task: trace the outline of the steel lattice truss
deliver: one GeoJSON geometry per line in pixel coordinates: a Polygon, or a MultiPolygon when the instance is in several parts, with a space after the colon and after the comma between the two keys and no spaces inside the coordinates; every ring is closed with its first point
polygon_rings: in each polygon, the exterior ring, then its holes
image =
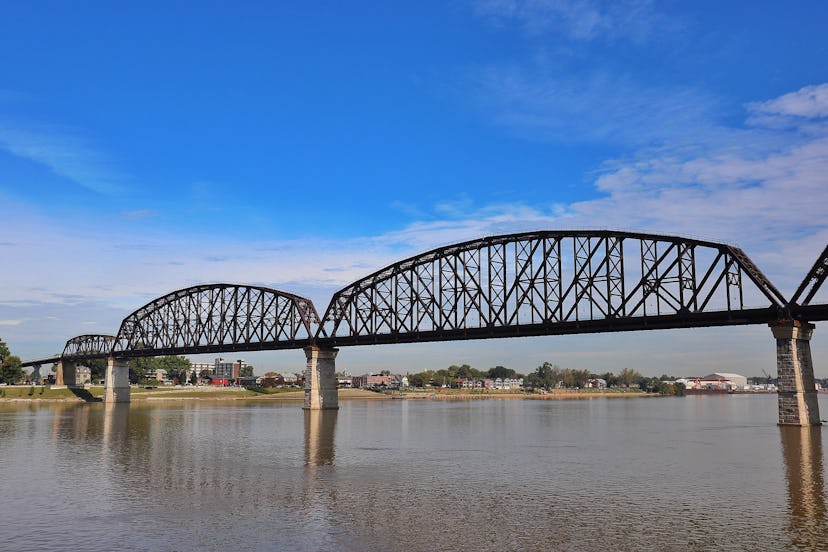
{"type": "Polygon", "coordinates": [[[789,308],[790,317],[806,321],[814,321],[828,318],[828,304],[814,304],[813,300],[828,276],[828,246],[826,246],[792,297],[789,308]]]}
{"type": "Polygon", "coordinates": [[[69,340],[61,356],[24,362],[24,366],[69,359],[146,356],[298,348],[313,344],[329,346],[428,341],[766,323],[781,319],[828,320],[828,304],[810,304],[828,274],[828,246],[822,253],[789,303],[740,248],[717,243],[670,236],[604,231],[547,231],[489,237],[439,248],[393,264],[336,292],[321,322],[311,300],[269,288],[228,284],[204,285],[183,289],[156,299],[129,315],[122,323],[117,336],[83,335],[69,340]]]}
{"type": "Polygon", "coordinates": [[[318,327],[319,316],[312,302],[308,299],[269,288],[228,284],[211,284],[182,289],[159,298],[132,313],[122,322],[112,353],[120,357],[299,348],[309,344],[318,327]]]}
{"type": "Polygon", "coordinates": [[[318,340],[337,345],[443,340],[758,323],[775,319],[788,302],[741,250],[729,245],[666,236],[600,231],[555,232],[549,231],[489,237],[441,248],[398,262],[336,292],[324,316],[318,340]]]}
{"type": "Polygon", "coordinates": [[[824,282],[828,273],[828,245],[826,247],[802,282],[791,300],[791,304],[809,305],[811,301],[824,282]]]}
{"type": "Polygon", "coordinates": [[[88,334],[75,337],[67,341],[60,358],[69,360],[78,359],[105,358],[109,356],[115,342],[115,336],[94,334],[88,334]]]}

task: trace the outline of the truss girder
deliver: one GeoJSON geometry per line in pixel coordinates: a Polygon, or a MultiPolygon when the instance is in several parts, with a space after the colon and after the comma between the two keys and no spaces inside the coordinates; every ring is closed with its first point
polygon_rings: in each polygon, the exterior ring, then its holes
{"type": "Polygon", "coordinates": [[[656,323],[660,327],[735,323],[743,312],[751,312],[751,320],[765,312],[775,312],[787,305],[783,296],[740,249],[724,244],[669,236],[603,231],[547,231],[489,237],[439,248],[393,264],[336,292],[324,316],[317,338],[339,345],[379,342],[409,342],[517,335],[533,335],[575,332],[580,326],[595,331],[611,331],[611,326],[643,330],[656,323]]]}
{"type": "Polygon", "coordinates": [[[125,318],[114,341],[113,354],[126,357],[171,354],[194,354],[205,352],[277,349],[300,347],[310,342],[316,334],[320,320],[314,305],[309,299],[265,287],[228,284],[211,284],[192,287],[176,291],[154,300],[125,318]]]}
{"type": "Polygon", "coordinates": [[[60,358],[73,359],[82,359],[101,358],[109,356],[113,347],[116,337],[111,335],[91,334],[86,334],[69,339],[66,343],[60,358]]]}
{"type": "Polygon", "coordinates": [[[828,273],[828,245],[827,245],[799,286],[791,300],[791,305],[809,306],[811,301],[824,282],[828,273]]]}

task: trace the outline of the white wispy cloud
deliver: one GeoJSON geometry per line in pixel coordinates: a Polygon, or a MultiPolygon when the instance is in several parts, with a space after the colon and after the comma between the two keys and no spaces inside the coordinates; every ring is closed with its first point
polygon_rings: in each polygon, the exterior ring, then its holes
{"type": "Polygon", "coordinates": [[[826,133],[826,126],[823,121],[828,115],[828,84],[807,86],[774,99],[762,102],[749,103],[747,107],[751,114],[747,122],[755,126],[773,128],[786,128],[797,127],[802,131],[817,133],[826,133]]]}
{"type": "Polygon", "coordinates": [[[0,150],[45,166],[55,174],[68,179],[96,193],[109,194],[120,192],[123,188],[124,176],[115,169],[114,164],[104,153],[90,145],[78,132],[52,125],[37,125],[16,123],[8,120],[0,120],[0,150]]]}
{"type": "Polygon", "coordinates": [[[615,1],[593,0],[479,0],[475,5],[477,13],[501,24],[515,22],[530,34],[559,33],[578,41],[626,39],[638,43],[642,42],[658,30],[670,25],[671,21],[667,16],[657,10],[654,2],[647,0],[619,0],[615,1]]]}
{"type": "Polygon", "coordinates": [[[774,99],[762,102],[755,102],[748,105],[753,112],[761,113],[794,116],[808,118],[819,118],[828,117],[828,84],[807,86],[774,99]]]}
{"type": "Polygon", "coordinates": [[[716,99],[699,89],[677,86],[641,86],[628,77],[597,69],[575,75],[563,75],[542,67],[492,66],[475,73],[471,78],[473,93],[482,113],[494,124],[526,139],[566,143],[611,143],[637,147],[671,141],[680,136],[683,142],[705,136],[707,140],[714,139],[725,130],[715,124],[718,107],[716,99]]]}

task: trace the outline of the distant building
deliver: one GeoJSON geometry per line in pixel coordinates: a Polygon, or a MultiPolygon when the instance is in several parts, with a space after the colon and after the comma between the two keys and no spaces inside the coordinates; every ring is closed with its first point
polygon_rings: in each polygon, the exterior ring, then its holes
{"type": "Polygon", "coordinates": [[[196,363],[190,362],[190,370],[195,371],[197,375],[199,375],[206,371],[208,375],[213,375],[214,371],[214,363],[196,363]]]}
{"type": "Polygon", "coordinates": [[[221,358],[217,358],[214,363],[213,374],[214,378],[222,380],[226,380],[237,381],[241,376],[241,370],[248,365],[244,360],[239,359],[234,362],[226,362],[221,358]]]}
{"type": "Polygon", "coordinates": [[[367,388],[390,387],[394,386],[395,381],[394,377],[390,375],[374,374],[367,374],[365,375],[352,377],[352,386],[356,388],[367,388]]]}
{"type": "Polygon", "coordinates": [[[84,385],[91,382],[91,370],[88,366],[78,365],[76,368],[76,379],[75,381],[77,385],[84,385]]]}
{"type": "Polygon", "coordinates": [[[607,383],[605,379],[601,378],[588,379],[585,385],[586,388],[607,389],[607,383]]]}
{"type": "Polygon", "coordinates": [[[683,378],[676,381],[683,383],[688,390],[720,390],[743,389],[747,387],[747,378],[741,375],[732,373],[713,373],[702,377],[696,378],[683,378]]]}
{"type": "Polygon", "coordinates": [[[481,380],[469,378],[454,378],[453,383],[454,387],[464,389],[480,389],[484,388],[484,380],[481,380]]]}
{"type": "Polygon", "coordinates": [[[483,388],[493,390],[515,390],[523,388],[523,378],[486,378],[482,380],[458,379],[459,387],[464,388],[483,388]]]}
{"type": "Polygon", "coordinates": [[[513,390],[522,389],[523,385],[523,378],[496,378],[494,382],[493,388],[497,390],[513,390]]]}
{"type": "Polygon", "coordinates": [[[703,378],[705,380],[722,380],[730,383],[731,386],[741,388],[747,386],[747,377],[733,373],[714,373],[708,375],[703,378]]]}

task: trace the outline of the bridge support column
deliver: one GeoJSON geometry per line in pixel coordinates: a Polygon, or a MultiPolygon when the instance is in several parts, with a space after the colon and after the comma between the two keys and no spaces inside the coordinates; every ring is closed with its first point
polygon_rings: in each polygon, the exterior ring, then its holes
{"type": "Polygon", "coordinates": [[[304,387],[305,395],[303,408],[307,410],[319,410],[338,409],[338,388],[335,372],[335,359],[338,352],[337,348],[324,348],[315,345],[304,348],[307,361],[305,373],[305,382],[304,387]]]}
{"type": "Polygon", "coordinates": [[[779,425],[789,425],[802,426],[821,425],[814,378],[810,342],[815,325],[798,321],[788,321],[770,324],[775,340],[777,352],[779,425]]]}
{"type": "Polygon", "coordinates": [[[34,364],[33,366],[32,364],[33,370],[33,380],[36,385],[40,385],[41,381],[41,372],[40,374],[41,365],[39,364],[34,364]]]}
{"type": "Polygon", "coordinates": [[[105,380],[104,397],[103,402],[108,404],[115,403],[130,403],[129,366],[126,360],[109,357],[107,360],[107,366],[105,374],[105,380]]]}
{"type": "Polygon", "coordinates": [[[76,373],[77,367],[75,362],[65,360],[61,360],[57,363],[56,382],[56,386],[76,387],[76,373]]]}

